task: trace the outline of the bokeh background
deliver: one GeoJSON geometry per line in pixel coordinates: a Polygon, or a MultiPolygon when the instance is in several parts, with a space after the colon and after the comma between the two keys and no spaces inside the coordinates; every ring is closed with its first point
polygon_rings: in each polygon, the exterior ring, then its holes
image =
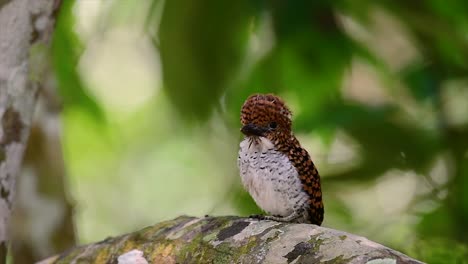
{"type": "Polygon", "coordinates": [[[33,205],[18,206],[16,234],[16,263],[22,263],[19,256],[42,257],[67,245],[97,241],[182,215],[248,215],[260,212],[241,185],[236,166],[238,144],[242,137],[239,132],[239,110],[246,97],[253,93],[275,93],[282,96],[294,112],[294,132],[313,158],[321,173],[326,215],[323,225],[361,235],[429,263],[468,263],[468,141],[468,4],[463,1],[376,1],[178,0],[104,0],[63,1],[50,53],[50,79],[41,100],[48,106],[45,111],[53,116],[41,123],[53,124],[55,130],[42,129],[43,137],[32,137],[26,161],[36,161],[43,173],[54,177],[37,177],[37,166],[26,167],[19,185],[19,201],[33,200],[49,209],[39,210],[33,205]],[[43,238],[51,234],[52,226],[60,222],[63,227],[46,244],[43,238]],[[44,137],[49,138],[47,146],[56,146],[51,150],[44,150],[44,137]],[[34,234],[23,234],[26,226],[31,226],[34,234]],[[53,194],[46,194],[30,196],[50,189],[53,194]]]}

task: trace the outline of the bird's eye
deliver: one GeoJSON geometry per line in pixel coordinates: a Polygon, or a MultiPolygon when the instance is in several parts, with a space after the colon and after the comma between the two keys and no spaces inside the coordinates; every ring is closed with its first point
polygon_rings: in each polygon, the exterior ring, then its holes
{"type": "Polygon", "coordinates": [[[276,122],[273,122],[269,123],[269,128],[274,129],[278,128],[277,127],[277,123],[276,122]]]}

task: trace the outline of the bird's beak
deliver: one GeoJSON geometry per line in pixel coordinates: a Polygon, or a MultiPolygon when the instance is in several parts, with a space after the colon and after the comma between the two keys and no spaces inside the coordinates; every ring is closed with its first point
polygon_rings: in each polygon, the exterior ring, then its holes
{"type": "Polygon", "coordinates": [[[247,136],[263,136],[266,131],[265,129],[261,127],[251,123],[245,125],[241,128],[241,132],[247,136]]]}

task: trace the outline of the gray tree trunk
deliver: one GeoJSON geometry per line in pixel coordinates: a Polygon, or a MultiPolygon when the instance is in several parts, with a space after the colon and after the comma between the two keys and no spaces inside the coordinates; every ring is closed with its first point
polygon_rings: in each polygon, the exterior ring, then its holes
{"type": "Polygon", "coordinates": [[[29,134],[37,95],[38,84],[41,80],[44,60],[47,52],[46,45],[52,33],[55,20],[53,14],[60,1],[54,0],[0,0],[0,7],[0,263],[5,263],[7,244],[9,240],[9,225],[15,189],[16,178],[18,174],[29,134]]]}
{"type": "Polygon", "coordinates": [[[124,264],[137,263],[141,264],[154,263],[283,263],[353,263],[380,264],[415,264],[422,263],[403,254],[359,236],[315,225],[283,223],[271,221],[260,221],[246,218],[232,217],[209,217],[203,218],[181,217],[154,225],[129,234],[105,240],[97,243],[71,249],[60,255],[54,256],[39,263],[41,264],[62,263],[115,263],[124,264]]]}

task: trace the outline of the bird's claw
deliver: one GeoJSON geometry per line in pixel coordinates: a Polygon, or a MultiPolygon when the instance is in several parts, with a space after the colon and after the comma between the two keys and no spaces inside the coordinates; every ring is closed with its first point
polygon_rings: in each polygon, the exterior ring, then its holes
{"type": "Polygon", "coordinates": [[[253,214],[255,215],[250,215],[249,218],[261,220],[264,220],[265,218],[265,216],[263,215],[257,214],[253,214]]]}

